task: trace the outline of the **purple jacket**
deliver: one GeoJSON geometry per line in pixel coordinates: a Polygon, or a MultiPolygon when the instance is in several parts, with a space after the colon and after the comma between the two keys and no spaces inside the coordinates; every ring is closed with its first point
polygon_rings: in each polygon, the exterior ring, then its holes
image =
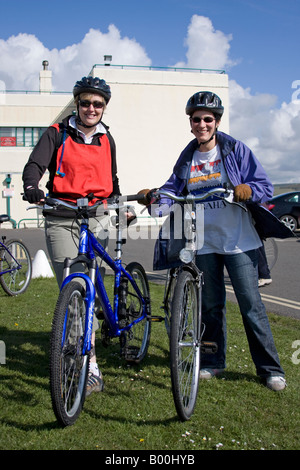
{"type": "MultiPolygon", "coordinates": [[[[256,230],[262,239],[270,237],[285,238],[294,236],[293,232],[289,229],[270,212],[260,205],[272,198],[273,192],[273,186],[262,166],[249,148],[241,142],[222,132],[217,132],[217,139],[220,149],[225,170],[231,183],[234,187],[240,184],[248,184],[252,190],[252,197],[250,202],[246,204],[254,220],[256,230]]],[[[172,175],[168,180],[160,189],[174,193],[178,196],[187,194],[187,183],[190,173],[193,155],[198,146],[197,139],[193,139],[185,148],[180,155],[174,167],[172,175]]],[[[168,252],[173,250],[170,246],[171,242],[167,240],[163,240],[160,234],[155,247],[153,269],[165,269],[173,266],[168,260],[168,252]]],[[[163,196],[160,200],[160,205],[165,204],[169,206],[173,204],[172,200],[163,196]]],[[[161,215],[166,215],[160,213],[156,209],[156,216],[161,215]]]]}
{"type": "MultiPolygon", "coordinates": [[[[252,203],[262,203],[270,199],[273,194],[273,187],[262,166],[248,147],[241,142],[222,132],[217,132],[217,140],[219,145],[224,166],[230,181],[234,187],[240,184],[248,184],[252,190],[252,203]]],[[[194,152],[198,146],[197,139],[193,139],[182,152],[174,167],[172,175],[167,182],[160,188],[177,194],[175,195],[186,194],[186,186],[190,173],[190,169],[194,152]]],[[[161,202],[170,204],[172,201],[162,198],[161,202]]]]}

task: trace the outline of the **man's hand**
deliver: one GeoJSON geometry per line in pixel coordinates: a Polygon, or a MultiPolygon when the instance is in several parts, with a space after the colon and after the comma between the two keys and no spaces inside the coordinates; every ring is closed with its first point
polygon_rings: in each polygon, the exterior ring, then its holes
{"type": "Polygon", "coordinates": [[[249,185],[245,184],[239,184],[241,185],[237,185],[234,189],[234,200],[237,202],[243,202],[247,201],[251,198],[252,194],[252,191],[249,185]]]}

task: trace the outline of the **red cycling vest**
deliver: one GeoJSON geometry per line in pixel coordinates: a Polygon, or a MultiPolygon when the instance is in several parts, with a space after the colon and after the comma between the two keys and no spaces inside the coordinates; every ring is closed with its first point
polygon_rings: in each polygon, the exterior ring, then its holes
{"type": "MultiPolygon", "coordinates": [[[[74,202],[79,198],[93,193],[95,198],[106,198],[112,193],[113,189],[111,161],[111,150],[109,140],[105,133],[99,137],[99,145],[76,143],[68,134],[58,149],[56,160],[56,172],[53,181],[53,192],[66,200],[74,202]]],[[[54,127],[59,131],[59,125],[55,123],[54,127]]],[[[94,203],[94,200],[89,203],[94,203]]]]}

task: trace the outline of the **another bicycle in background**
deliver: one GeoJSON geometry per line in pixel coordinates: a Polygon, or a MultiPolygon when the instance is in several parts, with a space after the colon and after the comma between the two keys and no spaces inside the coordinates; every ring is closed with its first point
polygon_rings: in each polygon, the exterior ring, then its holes
{"type": "Polygon", "coordinates": [[[87,198],[79,199],[76,206],[57,199],[46,199],[45,207],[54,209],[60,205],[76,212],[76,221],[80,227],[78,255],[75,259],[66,258],[64,268],[64,279],[55,310],[50,341],[50,386],[53,409],[57,419],[63,426],[72,425],[78,417],[84,405],[90,357],[92,328],[95,311],[95,299],[97,293],[102,309],[101,314],[104,318],[101,329],[101,337],[104,345],[108,346],[113,338],[119,338],[121,355],[128,363],[140,363],[147,353],[151,330],[151,315],[149,285],[146,274],[142,266],[136,262],[129,263],[125,268],[122,264],[122,231],[127,224],[122,216],[125,201],[136,201],[143,197],[138,195],[115,197],[106,201],[106,209],[117,209],[117,215],[115,219],[116,233],[116,256],[113,260],[89,229],[89,215],[97,206],[102,205],[103,201],[89,207],[87,198]],[[110,301],[101,274],[99,259],[105,262],[114,272],[114,288],[113,301],[110,301]],[[83,263],[86,267],[86,273],[79,272],[70,273],[70,267],[77,263],[83,263]]]}
{"type": "MultiPolygon", "coordinates": [[[[18,239],[13,239],[6,242],[6,238],[4,235],[0,244],[0,284],[4,291],[10,296],[15,296],[24,293],[28,287],[31,279],[32,271],[32,263],[29,251],[22,241],[18,239]]],[[[9,221],[10,219],[8,215],[0,215],[0,224],[9,221]]]]}

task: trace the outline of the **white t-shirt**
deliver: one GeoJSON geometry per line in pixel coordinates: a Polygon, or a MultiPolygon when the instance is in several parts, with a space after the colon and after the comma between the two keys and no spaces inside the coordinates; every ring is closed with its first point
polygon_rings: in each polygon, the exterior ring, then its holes
{"type": "MultiPolygon", "coordinates": [[[[258,248],[262,243],[253,225],[250,213],[245,211],[236,205],[227,204],[217,196],[213,196],[197,205],[197,254],[204,254],[210,253],[229,254],[238,253],[258,248]]],[[[193,156],[190,176],[187,187],[192,194],[198,194],[216,187],[222,187],[225,182],[229,183],[223,164],[219,147],[218,145],[208,152],[200,152],[196,150],[193,156]]]]}

